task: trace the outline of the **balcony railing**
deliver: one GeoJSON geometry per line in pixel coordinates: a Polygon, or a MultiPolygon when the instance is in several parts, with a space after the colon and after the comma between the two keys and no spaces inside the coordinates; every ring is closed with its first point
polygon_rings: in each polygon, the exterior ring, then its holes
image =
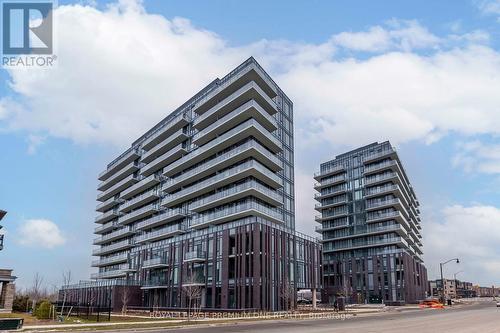
{"type": "Polygon", "coordinates": [[[143,269],[153,268],[160,267],[165,267],[169,265],[169,258],[165,256],[160,256],[162,257],[158,257],[146,260],[143,261],[142,266],[143,269]]]}
{"type": "Polygon", "coordinates": [[[368,214],[367,215],[367,222],[375,220],[388,218],[397,217],[402,217],[401,213],[398,211],[392,211],[388,212],[380,213],[375,212],[368,214]]]}
{"type": "Polygon", "coordinates": [[[195,250],[193,251],[189,251],[184,254],[184,262],[197,261],[205,261],[206,259],[206,252],[204,251],[199,250],[195,250]]]}
{"type": "MultiPolygon", "coordinates": [[[[248,109],[253,108],[259,111],[260,115],[276,128],[278,127],[277,121],[270,115],[265,111],[262,108],[256,101],[250,100],[236,109],[226,114],[221,118],[205,128],[193,136],[193,142],[195,142],[223,124],[226,124],[230,119],[234,118],[243,113],[247,112],[248,109]]],[[[212,115],[208,112],[202,116],[198,118],[195,122],[203,118],[212,115]]]]}
{"type": "Polygon", "coordinates": [[[126,261],[128,261],[129,257],[129,255],[125,253],[126,254],[121,254],[115,255],[97,260],[92,261],[92,266],[96,267],[97,266],[104,266],[126,261]]]}
{"type": "Polygon", "coordinates": [[[171,237],[177,234],[182,233],[186,231],[186,226],[183,224],[175,224],[173,225],[167,226],[157,230],[150,232],[145,233],[136,237],[136,243],[152,241],[161,239],[171,237]]]}
{"type": "Polygon", "coordinates": [[[367,162],[384,156],[392,154],[396,152],[393,148],[391,148],[379,152],[375,152],[368,154],[364,157],[364,163],[368,163],[367,162]]]}
{"type": "Polygon", "coordinates": [[[378,200],[380,201],[368,202],[367,204],[367,208],[369,209],[373,208],[377,208],[389,205],[392,205],[401,204],[401,202],[399,199],[395,198],[394,199],[378,200]]]}
{"type": "Polygon", "coordinates": [[[334,245],[332,243],[328,243],[323,246],[323,250],[326,252],[331,251],[343,250],[347,249],[365,247],[375,246],[379,246],[396,243],[400,243],[408,247],[408,243],[401,237],[391,237],[387,238],[372,240],[359,240],[348,241],[344,244],[340,244],[334,245]]]}
{"type": "Polygon", "coordinates": [[[94,249],[92,253],[94,256],[101,255],[108,253],[115,252],[119,250],[125,249],[125,248],[133,246],[133,242],[131,239],[127,239],[107,246],[102,246],[98,249],[94,249]]]}
{"type": "Polygon", "coordinates": [[[319,172],[314,173],[314,178],[318,178],[331,173],[340,171],[345,170],[345,166],[343,165],[333,165],[335,166],[331,166],[319,172]]]}
{"type": "Polygon", "coordinates": [[[393,185],[386,185],[381,187],[377,187],[371,188],[366,189],[365,194],[367,196],[382,194],[384,193],[393,191],[398,190],[399,186],[395,184],[391,184],[393,185]]]}
{"type": "Polygon", "coordinates": [[[378,175],[370,177],[366,177],[365,182],[366,185],[368,185],[379,182],[392,179],[398,176],[397,175],[397,174],[393,172],[389,173],[387,173],[382,175],[378,175]]]}
{"type": "Polygon", "coordinates": [[[124,201],[125,200],[118,198],[112,197],[103,202],[98,204],[96,207],[96,211],[103,212],[106,210],[108,210],[113,207],[124,201]]]}
{"type": "Polygon", "coordinates": [[[104,223],[119,216],[121,214],[118,212],[119,211],[115,209],[102,214],[101,214],[95,218],[95,223],[104,223]]]}
{"type": "Polygon", "coordinates": [[[338,176],[331,179],[325,180],[320,183],[319,182],[315,183],[314,187],[317,188],[319,188],[327,186],[340,182],[346,181],[346,177],[343,175],[339,176],[338,176]]]}
{"type": "Polygon", "coordinates": [[[341,186],[341,187],[333,189],[330,191],[326,193],[315,193],[314,197],[317,201],[318,200],[323,197],[332,196],[345,192],[347,190],[346,186],[341,186]]]}
{"type": "Polygon", "coordinates": [[[108,199],[108,197],[112,196],[119,192],[125,188],[126,188],[127,184],[130,183],[139,181],[138,177],[132,174],[128,176],[105,191],[99,194],[97,198],[99,201],[108,199]]]}
{"type": "Polygon", "coordinates": [[[155,226],[170,222],[180,218],[186,216],[187,214],[186,210],[182,208],[178,208],[169,210],[160,214],[147,219],[138,223],[137,223],[136,227],[138,230],[143,229],[151,228],[155,226]]]}
{"type": "Polygon", "coordinates": [[[194,210],[200,207],[205,206],[209,204],[217,201],[224,198],[233,196],[241,193],[246,190],[253,189],[262,193],[273,200],[282,204],[283,200],[282,196],[277,192],[264,186],[260,183],[254,180],[250,180],[238,185],[232,187],[201,199],[192,202],[190,208],[190,209],[194,210]]]}
{"type": "Polygon", "coordinates": [[[166,205],[171,204],[179,199],[205,189],[208,191],[216,184],[228,178],[243,172],[244,171],[250,169],[255,169],[273,181],[277,184],[281,184],[280,178],[275,174],[255,160],[251,160],[237,166],[227,170],[207,179],[168,196],[163,199],[162,205],[166,205]]]}
{"type": "Polygon", "coordinates": [[[162,176],[161,176],[154,174],[144,178],[143,177],[139,178],[139,182],[133,185],[122,192],[121,195],[122,198],[126,199],[144,190],[148,187],[150,187],[158,183],[162,180],[162,176]]]}
{"type": "Polygon", "coordinates": [[[228,160],[237,155],[252,148],[257,150],[274,164],[280,167],[281,163],[277,156],[271,153],[255,140],[251,140],[235,148],[208,161],[207,162],[184,173],[183,173],[177,177],[169,179],[164,184],[163,188],[167,190],[176,184],[178,184],[194,176],[198,175],[205,170],[209,170],[215,166],[223,162],[228,160]]]}
{"type": "Polygon", "coordinates": [[[118,168],[122,162],[126,161],[127,159],[136,157],[140,156],[140,153],[138,149],[134,148],[132,148],[124,153],[108,165],[106,170],[105,170],[99,174],[99,179],[102,180],[106,180],[100,178],[108,178],[110,174],[114,171],[118,170],[118,168]],[[108,177],[104,176],[108,175],[108,177]]]}
{"type": "Polygon", "coordinates": [[[120,217],[118,220],[118,223],[123,224],[130,223],[148,214],[149,213],[151,214],[159,210],[158,205],[154,203],[133,211],[120,217]]]}
{"type": "Polygon", "coordinates": [[[136,230],[129,226],[112,232],[110,233],[94,239],[94,244],[97,244],[104,243],[111,240],[119,238],[123,236],[124,237],[127,235],[132,235],[135,231],[136,230]]]}
{"type": "Polygon", "coordinates": [[[144,166],[141,170],[141,174],[148,175],[166,166],[174,161],[174,160],[179,158],[183,154],[187,153],[187,146],[183,143],[181,143],[176,146],[158,157],[144,166]]]}
{"type": "Polygon", "coordinates": [[[368,173],[383,169],[389,167],[396,165],[397,165],[397,161],[395,160],[389,160],[391,161],[387,161],[371,165],[366,166],[364,169],[364,173],[368,173]]]}
{"type": "Polygon", "coordinates": [[[281,147],[281,144],[277,138],[262,127],[257,121],[250,119],[239,125],[199,148],[191,151],[186,155],[164,168],[163,173],[169,176],[176,173],[175,169],[188,162],[194,163],[193,161],[194,159],[199,160],[212,154],[215,153],[214,148],[241,132],[247,128],[253,126],[260,130],[260,131],[266,135],[264,136],[277,147],[281,147]]]}
{"type": "Polygon", "coordinates": [[[120,211],[126,211],[132,209],[134,205],[139,205],[146,200],[153,198],[159,198],[159,191],[158,189],[154,189],[141,194],[141,195],[127,201],[123,203],[120,207],[120,211]]]}
{"type": "Polygon", "coordinates": [[[188,123],[190,121],[189,117],[185,114],[181,113],[174,118],[170,121],[159,128],[154,132],[152,133],[144,140],[143,145],[144,148],[151,146],[152,141],[154,141],[166,131],[172,128],[176,125],[182,122],[188,123]]]}
{"type": "Polygon", "coordinates": [[[247,211],[254,211],[263,215],[278,222],[282,222],[283,218],[282,214],[275,209],[270,208],[265,206],[254,200],[247,199],[247,200],[238,204],[206,214],[201,214],[197,217],[192,219],[190,225],[191,227],[195,227],[200,225],[204,225],[210,223],[214,223],[221,222],[218,220],[225,220],[234,216],[238,216],[243,215],[250,212],[247,211]]]}

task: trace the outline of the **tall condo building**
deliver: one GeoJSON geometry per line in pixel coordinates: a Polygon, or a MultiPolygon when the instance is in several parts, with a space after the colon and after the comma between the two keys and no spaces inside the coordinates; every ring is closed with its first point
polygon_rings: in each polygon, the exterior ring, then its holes
{"type": "Polygon", "coordinates": [[[93,255],[98,258],[91,264],[99,269],[88,286],[119,285],[128,280],[140,286],[142,305],[150,307],[185,307],[188,300],[184,292],[187,288],[196,286],[202,289],[198,302],[204,308],[282,310],[294,305],[295,294],[290,298],[290,288],[320,288],[320,244],[310,237],[295,232],[294,206],[293,105],[290,100],[254,59],[250,58],[223,78],[215,80],[133,143],[131,147],[108,165],[99,175],[98,202],[93,255]]]}
{"type": "Polygon", "coordinates": [[[315,189],[319,192],[314,196],[318,203],[315,208],[320,213],[315,220],[321,224],[316,230],[322,235],[323,249],[323,301],[333,302],[338,296],[347,297],[350,302],[363,303],[411,303],[424,298],[427,287],[427,273],[423,261],[420,211],[418,199],[397,153],[388,141],[369,145],[337,156],[331,161],[321,164],[319,173],[315,174],[315,189]]]}

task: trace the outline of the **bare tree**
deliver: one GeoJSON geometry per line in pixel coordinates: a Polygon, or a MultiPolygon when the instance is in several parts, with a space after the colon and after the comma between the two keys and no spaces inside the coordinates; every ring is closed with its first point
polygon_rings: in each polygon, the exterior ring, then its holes
{"type": "Polygon", "coordinates": [[[121,290],[121,294],[122,310],[122,315],[125,315],[127,310],[127,306],[129,302],[130,298],[130,290],[128,286],[123,286],[121,290]]]}
{"type": "Polygon", "coordinates": [[[191,309],[193,306],[201,298],[203,289],[200,283],[200,277],[192,274],[183,282],[182,290],[183,294],[187,297],[188,301],[188,320],[191,316],[191,309]]]}
{"type": "Polygon", "coordinates": [[[29,295],[32,300],[32,310],[35,311],[36,305],[41,296],[44,292],[42,288],[43,282],[43,278],[37,271],[34,276],[31,288],[29,292],[29,295]]]}
{"type": "Polygon", "coordinates": [[[296,290],[294,285],[287,280],[285,280],[280,289],[280,295],[283,300],[283,302],[284,306],[287,311],[293,309],[294,309],[294,303],[297,291],[296,290]]]}
{"type": "Polygon", "coordinates": [[[63,317],[64,313],[64,309],[68,293],[68,289],[64,287],[67,286],[71,283],[72,277],[71,269],[67,271],[62,273],[63,281],[62,294],[63,292],[63,301],[61,309],[61,314],[63,317]]]}

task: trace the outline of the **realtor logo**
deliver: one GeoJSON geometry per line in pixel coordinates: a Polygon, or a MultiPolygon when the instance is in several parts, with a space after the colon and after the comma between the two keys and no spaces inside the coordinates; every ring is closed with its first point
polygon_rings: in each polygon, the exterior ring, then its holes
{"type": "Polygon", "coordinates": [[[52,54],[53,50],[53,19],[52,15],[53,5],[52,1],[31,1],[27,2],[7,1],[2,1],[2,37],[3,55],[9,55],[32,54],[52,54]]]}

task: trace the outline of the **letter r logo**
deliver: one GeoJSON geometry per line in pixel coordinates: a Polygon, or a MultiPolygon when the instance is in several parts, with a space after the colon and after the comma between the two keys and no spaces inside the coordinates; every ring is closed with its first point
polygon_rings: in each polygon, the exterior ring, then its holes
{"type": "Polygon", "coordinates": [[[53,50],[53,26],[52,21],[53,3],[49,1],[38,2],[36,1],[24,2],[4,1],[2,4],[2,38],[3,54],[8,54],[12,55],[21,54],[52,54],[53,50]]]}

